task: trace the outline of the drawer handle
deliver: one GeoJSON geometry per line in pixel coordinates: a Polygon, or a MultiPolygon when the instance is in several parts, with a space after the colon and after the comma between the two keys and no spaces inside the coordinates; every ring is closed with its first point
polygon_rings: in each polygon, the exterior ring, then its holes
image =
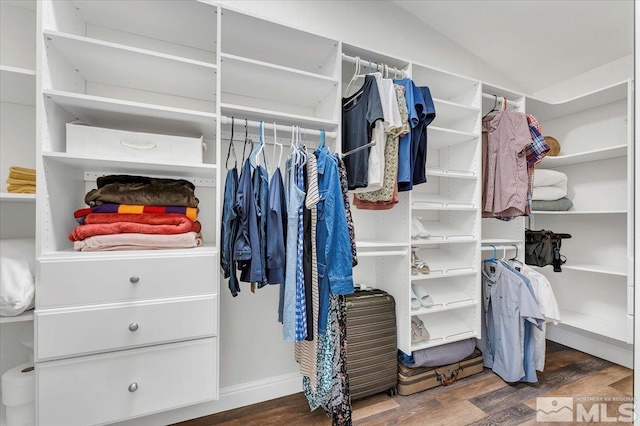
{"type": "Polygon", "coordinates": [[[133,275],[135,276],[131,276],[129,280],[132,284],[134,284],[138,283],[140,279],[138,278],[140,277],[133,275]]]}
{"type": "Polygon", "coordinates": [[[133,382],[133,383],[129,385],[128,390],[132,393],[137,391],[138,389],[138,384],[135,382],[133,382]]]}
{"type": "Polygon", "coordinates": [[[138,330],[139,326],[137,323],[131,323],[128,328],[132,332],[134,332],[138,330]]]}

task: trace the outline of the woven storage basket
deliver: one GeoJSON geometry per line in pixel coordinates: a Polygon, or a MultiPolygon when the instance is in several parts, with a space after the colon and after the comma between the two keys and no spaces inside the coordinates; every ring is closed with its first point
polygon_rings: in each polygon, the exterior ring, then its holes
{"type": "Polygon", "coordinates": [[[546,154],[549,156],[557,156],[560,152],[561,147],[559,142],[554,138],[549,136],[545,136],[544,139],[550,148],[550,151],[546,154]]]}

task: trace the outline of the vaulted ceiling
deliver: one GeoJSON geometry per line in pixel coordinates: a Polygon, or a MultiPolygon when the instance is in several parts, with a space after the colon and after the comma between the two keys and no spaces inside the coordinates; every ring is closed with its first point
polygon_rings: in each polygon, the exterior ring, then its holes
{"type": "Polygon", "coordinates": [[[398,0],[394,2],[468,51],[511,78],[532,93],[563,81],[582,73],[633,53],[633,20],[634,12],[632,0],[488,0],[440,0],[414,1],[398,0]]]}

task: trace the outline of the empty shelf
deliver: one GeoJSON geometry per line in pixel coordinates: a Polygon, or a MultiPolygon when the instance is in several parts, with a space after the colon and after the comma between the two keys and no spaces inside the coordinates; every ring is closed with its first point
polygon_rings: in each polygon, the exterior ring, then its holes
{"type": "Polygon", "coordinates": [[[44,35],[48,41],[47,45],[58,51],[78,72],[86,80],[106,84],[209,101],[215,101],[216,85],[216,65],[151,51],[74,35],[45,30],[44,35]]]}
{"type": "Polygon", "coordinates": [[[463,203],[438,194],[420,194],[414,193],[412,196],[412,203],[411,208],[418,210],[477,210],[473,203],[463,203]]]}
{"type": "Polygon", "coordinates": [[[45,90],[43,94],[77,119],[98,127],[115,127],[122,130],[148,131],[181,136],[197,137],[204,135],[206,139],[215,139],[216,131],[216,114],[210,113],[115,99],[61,91],[45,90]]]}
{"type": "Polygon", "coordinates": [[[627,154],[627,145],[620,145],[616,146],[610,147],[580,153],[556,156],[547,156],[535,167],[539,168],[554,168],[571,165],[626,156],[627,154]]]}
{"type": "Polygon", "coordinates": [[[204,164],[190,165],[162,162],[152,162],[134,161],[119,159],[109,160],[80,156],[69,155],[65,153],[55,152],[42,153],[45,161],[54,161],[87,172],[122,173],[142,172],[155,175],[164,176],[181,176],[185,178],[198,178],[210,181],[209,186],[215,185],[216,171],[216,166],[211,164],[204,164]]]}
{"type": "Polygon", "coordinates": [[[338,86],[338,80],[316,74],[226,54],[222,54],[222,91],[226,93],[275,101],[295,105],[301,105],[311,108],[316,108],[338,86]]]}
{"type": "Polygon", "coordinates": [[[35,106],[36,97],[36,74],[34,70],[11,67],[2,65],[0,68],[0,101],[4,102],[35,106]]]}
{"type": "Polygon", "coordinates": [[[427,126],[428,136],[428,149],[434,149],[436,150],[479,139],[479,135],[472,133],[464,132],[431,125],[427,126]]]}
{"type": "MultiPolygon", "coordinates": [[[[627,276],[628,274],[627,268],[624,266],[581,263],[572,262],[562,265],[562,269],[599,273],[601,274],[623,276],[627,276]]],[[[550,265],[547,269],[547,270],[551,271],[552,269],[550,265]]],[[[544,269],[543,267],[538,269],[544,269]]]]}
{"type": "Polygon", "coordinates": [[[246,119],[258,121],[273,122],[282,125],[296,125],[309,128],[326,129],[334,129],[338,126],[338,122],[334,120],[329,120],[296,114],[287,113],[264,109],[248,107],[239,105],[221,103],[221,114],[229,117],[234,116],[238,121],[235,123],[242,125],[241,119],[246,119]]]}
{"type": "Polygon", "coordinates": [[[411,246],[422,246],[444,244],[469,243],[477,242],[477,238],[470,236],[458,236],[460,237],[443,238],[431,237],[427,238],[413,239],[411,241],[411,246]]]}
{"type": "Polygon", "coordinates": [[[627,341],[627,323],[622,324],[587,315],[572,311],[561,309],[560,313],[562,320],[561,324],[573,327],[618,340],[623,341],[627,341]]]}
{"type": "Polygon", "coordinates": [[[619,214],[627,214],[627,210],[614,210],[592,211],[578,211],[572,210],[574,211],[533,211],[532,213],[537,216],[538,215],[598,215],[619,214]]]}
{"type": "Polygon", "coordinates": [[[8,193],[2,192],[0,195],[0,201],[3,203],[35,203],[36,199],[36,194],[8,193]]]}
{"type": "Polygon", "coordinates": [[[450,178],[465,179],[469,179],[473,180],[477,179],[477,175],[473,172],[454,170],[448,170],[432,168],[432,169],[427,168],[426,173],[427,176],[441,177],[450,178]]]}

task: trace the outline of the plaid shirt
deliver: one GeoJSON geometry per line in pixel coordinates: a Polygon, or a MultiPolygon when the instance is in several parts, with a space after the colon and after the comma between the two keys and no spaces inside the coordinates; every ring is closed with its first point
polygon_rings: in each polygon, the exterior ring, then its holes
{"type": "Polygon", "coordinates": [[[540,162],[546,155],[550,148],[543,138],[540,124],[536,117],[530,114],[526,114],[527,120],[532,139],[532,143],[525,148],[528,172],[528,185],[527,202],[525,210],[526,215],[531,215],[531,206],[533,186],[534,176],[534,166],[540,162]]]}

